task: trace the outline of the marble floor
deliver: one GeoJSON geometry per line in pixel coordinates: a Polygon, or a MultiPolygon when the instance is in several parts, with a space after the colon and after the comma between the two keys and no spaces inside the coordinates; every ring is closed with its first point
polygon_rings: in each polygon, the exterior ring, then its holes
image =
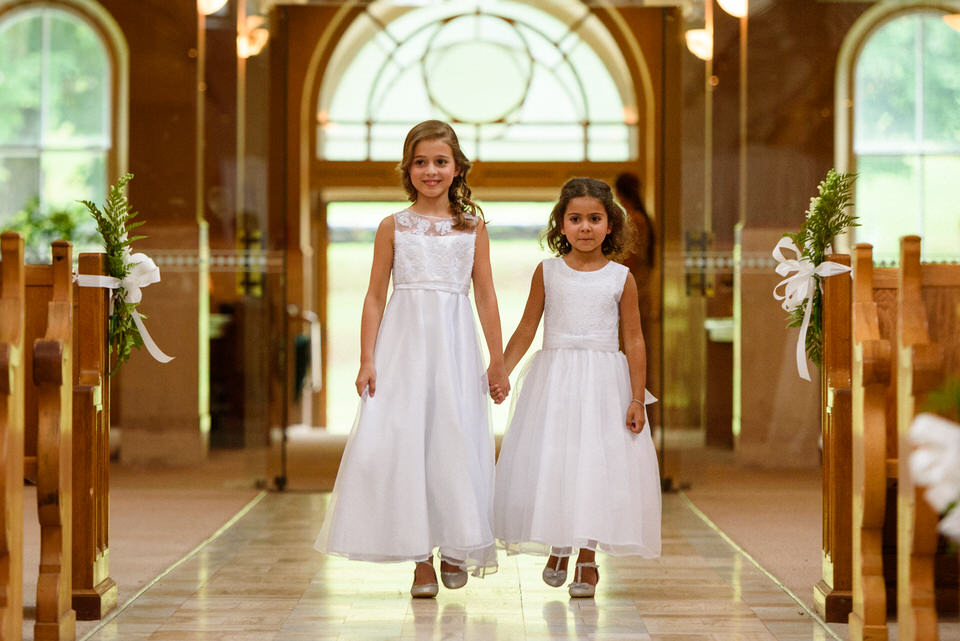
{"type": "Polygon", "coordinates": [[[413,564],[375,565],[325,557],[312,551],[313,543],[329,494],[288,492],[267,494],[229,529],[166,573],[81,638],[85,641],[204,641],[208,640],[265,641],[503,640],[516,641],[600,640],[663,641],[798,641],[841,639],[701,518],[683,495],[671,494],[664,497],[662,558],[651,560],[599,556],[601,581],[594,600],[569,600],[565,588],[551,588],[540,581],[541,558],[501,556],[500,572],[453,592],[442,588],[437,600],[413,600],[408,596],[413,564]]]}

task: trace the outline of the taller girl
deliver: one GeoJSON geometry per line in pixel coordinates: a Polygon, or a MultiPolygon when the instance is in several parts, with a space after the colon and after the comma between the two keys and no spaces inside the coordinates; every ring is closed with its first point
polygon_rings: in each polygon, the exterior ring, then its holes
{"type": "Polygon", "coordinates": [[[433,120],[417,124],[406,136],[400,170],[411,207],[383,219],[376,234],[372,269],[361,320],[361,363],[355,386],[362,399],[358,418],[345,449],[326,517],[315,544],[319,551],[364,561],[417,561],[411,593],[414,597],[434,597],[438,590],[432,554],[439,549],[442,581],[450,589],[464,586],[468,570],[479,576],[497,570],[496,551],[491,527],[494,474],[494,445],[488,419],[486,393],[495,386],[499,403],[510,388],[503,359],[499,313],[491,274],[488,237],[481,211],[473,201],[465,179],[471,165],[460,148],[456,134],[448,124],[433,120]],[[468,294],[472,280],[479,318],[492,359],[486,375],[468,294]],[[395,290],[386,305],[391,271],[395,290]]]}

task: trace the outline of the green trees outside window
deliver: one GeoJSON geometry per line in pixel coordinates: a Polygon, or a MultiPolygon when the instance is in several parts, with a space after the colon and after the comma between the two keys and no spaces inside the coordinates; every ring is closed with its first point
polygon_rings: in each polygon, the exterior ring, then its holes
{"type": "MultiPolygon", "coordinates": [[[[7,13],[0,23],[0,222],[8,224],[28,210],[32,216],[51,216],[76,209],[78,199],[101,200],[105,197],[107,155],[111,147],[110,65],[105,47],[96,31],[83,19],[74,13],[46,6],[29,7],[7,13]]],[[[88,216],[78,212],[77,220],[93,229],[88,216]]]]}
{"type": "Polygon", "coordinates": [[[924,260],[960,260],[960,201],[957,190],[957,178],[960,174],[960,34],[942,21],[942,14],[931,10],[901,14],[876,30],[867,41],[856,64],[854,146],[858,173],[856,205],[863,226],[856,232],[857,241],[873,243],[876,260],[896,263],[899,236],[916,233],[924,237],[924,260]]]}

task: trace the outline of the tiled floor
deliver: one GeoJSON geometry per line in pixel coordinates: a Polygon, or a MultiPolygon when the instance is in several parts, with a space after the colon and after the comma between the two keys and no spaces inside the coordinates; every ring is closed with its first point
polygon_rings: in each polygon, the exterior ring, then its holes
{"type": "Polygon", "coordinates": [[[508,641],[556,641],[562,639],[680,641],[804,641],[838,638],[699,518],[681,495],[664,496],[663,556],[658,560],[600,557],[601,581],[596,600],[570,600],[563,588],[550,588],[540,581],[541,558],[501,556],[500,572],[455,591],[442,590],[437,600],[411,600],[408,593],[413,564],[373,565],[320,556],[311,549],[328,494],[276,493],[268,495],[229,530],[153,584],[149,589],[85,637],[96,641],[198,641],[202,640],[271,641],[382,641],[390,639],[508,641]]]}

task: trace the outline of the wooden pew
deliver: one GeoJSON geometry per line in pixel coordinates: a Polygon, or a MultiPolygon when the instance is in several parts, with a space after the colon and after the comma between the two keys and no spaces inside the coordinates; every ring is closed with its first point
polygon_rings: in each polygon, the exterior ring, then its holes
{"type": "MultiPolygon", "coordinates": [[[[852,441],[853,437],[852,392],[853,280],[848,277],[835,276],[823,280],[823,358],[821,372],[823,459],[822,482],[822,536],[821,579],[814,588],[814,600],[817,611],[826,621],[846,623],[853,606],[853,490],[852,441]]],[[[871,299],[877,302],[875,309],[881,335],[893,338],[896,319],[896,269],[873,269],[871,264],[871,299]]],[[[884,519],[882,547],[886,555],[895,554],[895,515],[889,512],[884,519]]],[[[885,576],[887,596],[892,600],[895,595],[895,574],[889,571],[885,576]]],[[[850,266],[850,256],[833,254],[827,260],[850,266]]],[[[893,409],[894,390],[888,388],[889,408],[893,409]]]]}
{"type": "Polygon", "coordinates": [[[0,238],[0,471],[0,566],[0,638],[9,641],[19,640],[22,636],[22,587],[23,487],[24,365],[24,319],[25,297],[24,243],[19,234],[5,231],[0,238]]]}
{"type": "Polygon", "coordinates": [[[26,445],[25,476],[37,484],[37,500],[41,534],[40,564],[37,588],[34,639],[38,641],[74,641],[76,630],[76,616],[71,606],[72,470],[72,311],[72,250],[69,242],[57,241],[52,244],[52,265],[27,265],[26,276],[26,344],[33,347],[25,350],[27,372],[32,372],[32,379],[26,384],[25,403],[26,445]]]}
{"type": "MultiPolygon", "coordinates": [[[[118,587],[109,575],[109,360],[107,340],[107,326],[109,314],[109,290],[103,288],[74,286],[73,333],[74,352],[72,378],[73,382],[72,495],[72,605],[79,620],[97,620],[117,605],[118,587]]],[[[78,272],[83,274],[102,275],[106,273],[105,255],[98,253],[80,255],[78,272]]],[[[30,464],[28,479],[36,477],[35,464],[36,456],[35,429],[28,429],[27,457],[30,464]]],[[[32,308],[33,333],[43,326],[37,324],[44,297],[39,295],[30,299],[39,307],[32,308]]],[[[28,406],[35,407],[34,394],[28,390],[28,406]]],[[[36,412],[31,412],[28,427],[35,425],[36,412]]],[[[49,286],[37,282],[32,285],[38,291],[49,286]]]]}
{"type": "MultiPolygon", "coordinates": [[[[909,576],[911,571],[900,566],[911,561],[896,549],[910,549],[911,543],[898,542],[899,507],[914,505],[908,478],[900,478],[900,437],[898,425],[907,414],[912,418],[915,404],[902,405],[897,399],[901,389],[919,395],[926,392],[941,362],[956,364],[960,354],[941,359],[936,347],[922,344],[923,334],[916,328],[928,326],[933,337],[942,334],[955,343],[958,337],[955,306],[960,300],[960,294],[944,294],[945,275],[952,267],[940,265],[919,265],[919,238],[906,239],[906,247],[916,246],[915,262],[901,264],[922,275],[921,282],[929,286],[921,295],[901,292],[906,267],[898,270],[873,269],[871,245],[857,245],[853,260],[854,265],[852,382],[851,389],[853,425],[853,610],[849,617],[851,639],[887,640],[887,616],[902,599],[896,592],[897,574],[909,576]],[[910,381],[899,380],[910,366],[910,381]],[[902,330],[899,325],[908,318],[912,325],[902,330]],[[906,303],[897,303],[906,294],[906,303]],[[912,362],[905,360],[910,350],[912,362]],[[897,546],[889,548],[891,538],[897,546]]],[[[935,592],[943,612],[956,613],[956,560],[939,552],[936,557],[935,592]]],[[[905,523],[915,522],[913,511],[904,514],[905,523]]],[[[908,283],[918,277],[907,276],[908,283]]]]}
{"type": "Polygon", "coordinates": [[[895,398],[891,393],[891,383],[895,380],[893,346],[895,331],[891,326],[890,289],[875,281],[890,280],[890,274],[873,268],[871,245],[858,244],[853,258],[854,272],[852,325],[853,329],[851,387],[853,437],[852,442],[853,477],[852,492],[852,610],[848,619],[850,640],[886,641],[887,637],[887,587],[884,575],[884,523],[888,518],[887,491],[889,478],[896,475],[896,467],[888,462],[896,460],[895,421],[887,419],[895,398]]]}
{"type": "MultiPolygon", "coordinates": [[[[852,503],[851,448],[851,311],[852,279],[843,275],[823,279],[823,352],[821,372],[822,426],[822,490],[822,577],[814,589],[814,599],[817,611],[827,622],[845,622],[852,607],[852,542],[851,507],[852,503]]],[[[849,266],[850,256],[833,254],[826,258],[830,261],[849,266]]]]}
{"type": "Polygon", "coordinates": [[[898,376],[897,420],[900,456],[897,505],[898,513],[897,561],[898,581],[897,613],[899,641],[934,641],[938,640],[937,609],[954,612],[957,604],[956,562],[945,559],[938,565],[937,553],[939,544],[937,529],[938,516],[922,496],[923,490],[912,485],[908,466],[909,430],[914,417],[922,407],[926,394],[935,388],[950,374],[960,374],[960,265],[921,264],[921,239],[915,235],[901,238],[897,342],[898,376]],[[941,570],[953,568],[952,578],[941,570]]]}
{"type": "MultiPolygon", "coordinates": [[[[74,290],[73,445],[73,515],[72,604],[79,620],[98,620],[117,605],[118,587],[109,574],[109,411],[110,403],[108,327],[110,308],[109,289],[77,286],[74,290]]],[[[106,255],[101,253],[85,253],[79,255],[78,274],[106,275],[106,255]]]]}

